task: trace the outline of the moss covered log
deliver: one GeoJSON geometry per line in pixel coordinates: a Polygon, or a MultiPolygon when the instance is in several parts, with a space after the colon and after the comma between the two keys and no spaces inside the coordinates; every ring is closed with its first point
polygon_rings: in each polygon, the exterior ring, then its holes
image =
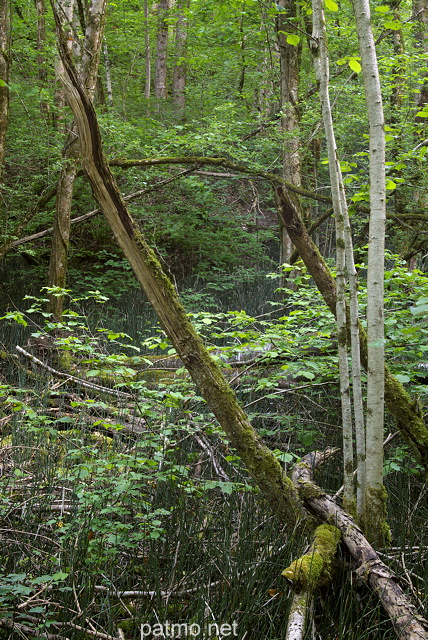
{"type": "Polygon", "coordinates": [[[293,588],[298,592],[306,592],[313,593],[316,589],[330,581],[332,564],[341,536],[339,529],[332,525],[325,524],[317,527],[314,533],[313,541],[308,552],[296,560],[282,572],[282,575],[288,579],[293,583],[293,588]]]}

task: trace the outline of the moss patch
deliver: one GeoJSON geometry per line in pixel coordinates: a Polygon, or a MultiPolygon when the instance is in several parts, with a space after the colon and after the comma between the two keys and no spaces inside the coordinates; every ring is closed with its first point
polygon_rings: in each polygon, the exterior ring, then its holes
{"type": "Polygon", "coordinates": [[[314,533],[314,539],[309,552],[296,560],[282,572],[282,575],[292,581],[294,589],[298,592],[313,592],[320,586],[328,582],[330,578],[332,562],[336,552],[337,545],[341,536],[340,531],[334,526],[325,524],[318,527],[314,533]]]}

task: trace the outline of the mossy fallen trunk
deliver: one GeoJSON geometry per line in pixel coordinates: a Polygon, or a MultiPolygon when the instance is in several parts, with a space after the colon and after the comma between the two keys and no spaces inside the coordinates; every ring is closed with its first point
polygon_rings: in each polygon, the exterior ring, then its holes
{"type": "Polygon", "coordinates": [[[334,525],[323,524],[316,528],[314,534],[312,543],[307,553],[296,560],[282,572],[282,575],[288,579],[293,583],[293,588],[298,592],[304,591],[312,593],[320,587],[329,582],[331,575],[331,569],[333,561],[341,535],[340,531],[334,525]]]}
{"type": "Polygon", "coordinates": [[[305,634],[306,627],[312,614],[313,604],[313,595],[317,589],[330,581],[332,565],[341,536],[340,531],[332,525],[324,524],[315,529],[312,543],[308,551],[283,571],[282,575],[292,582],[294,592],[287,625],[286,640],[302,640],[305,634]]]}
{"type": "Polygon", "coordinates": [[[335,501],[312,481],[312,471],[323,461],[324,453],[316,452],[306,456],[303,460],[295,465],[292,475],[292,479],[306,508],[318,518],[337,527],[341,532],[343,541],[355,562],[355,571],[376,593],[400,640],[428,640],[428,623],[419,616],[414,605],[397,583],[396,578],[386,565],[382,562],[355,522],[335,501]]]}

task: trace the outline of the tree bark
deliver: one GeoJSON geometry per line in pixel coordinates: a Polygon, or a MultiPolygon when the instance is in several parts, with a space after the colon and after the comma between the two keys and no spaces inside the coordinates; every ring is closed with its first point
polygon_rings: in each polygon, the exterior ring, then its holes
{"type": "MultiPolygon", "coordinates": [[[[297,186],[301,186],[301,168],[299,131],[300,123],[300,112],[298,100],[300,73],[300,56],[301,48],[300,43],[292,44],[287,41],[287,36],[297,36],[297,32],[294,26],[297,16],[298,3],[294,0],[279,0],[278,5],[282,10],[276,17],[276,27],[280,61],[280,109],[281,113],[280,124],[284,138],[283,143],[283,176],[285,180],[297,186]]],[[[280,264],[289,263],[293,248],[291,240],[280,217],[279,221],[280,237],[280,264]]],[[[300,202],[296,197],[295,203],[300,215],[302,214],[300,202]]]]}
{"type": "Polygon", "coordinates": [[[187,41],[187,21],[186,11],[190,0],[178,0],[175,7],[177,13],[175,31],[175,47],[174,64],[172,80],[172,97],[173,103],[177,109],[176,117],[180,120],[184,118],[185,102],[186,78],[186,63],[187,41]]]}
{"type": "Polygon", "coordinates": [[[371,24],[370,9],[368,0],[353,0],[359,42],[367,112],[369,125],[370,189],[370,211],[367,286],[367,407],[366,430],[366,491],[363,516],[364,529],[369,538],[381,545],[388,537],[385,523],[386,513],[386,495],[383,484],[384,397],[385,381],[384,332],[384,264],[386,205],[384,115],[375,44],[371,24]]]}
{"type": "MultiPolygon", "coordinates": [[[[151,57],[150,34],[149,11],[149,5],[148,0],[144,0],[144,29],[145,51],[145,88],[144,95],[147,102],[149,101],[151,93],[151,57]]],[[[148,110],[148,103],[147,108],[148,110]]]]}
{"type": "MultiPolygon", "coordinates": [[[[426,56],[428,49],[428,4],[427,0],[413,0],[412,7],[412,16],[414,24],[414,34],[415,40],[420,49],[421,56],[426,56]]],[[[428,104],[428,74],[424,74],[425,78],[425,82],[421,86],[416,98],[416,104],[421,109],[424,105],[428,104]]],[[[420,118],[420,122],[426,120],[426,118],[420,118]]]]}
{"type": "MultiPolygon", "coordinates": [[[[37,55],[38,77],[39,89],[41,90],[46,89],[47,83],[47,62],[45,52],[44,53],[46,42],[46,22],[45,17],[46,9],[44,0],[35,0],[35,4],[37,15],[37,55]]],[[[49,103],[42,97],[40,101],[40,108],[41,114],[45,122],[49,122],[50,116],[50,110],[49,103]]]]}
{"type": "Polygon", "coordinates": [[[353,252],[353,242],[345,191],[341,168],[337,150],[329,93],[329,63],[324,11],[322,3],[318,0],[313,0],[313,29],[311,47],[314,58],[315,73],[319,86],[320,99],[328,152],[333,205],[336,226],[337,302],[338,344],[339,366],[341,382],[344,452],[344,504],[346,509],[354,513],[353,464],[353,438],[352,421],[354,418],[357,456],[357,513],[361,515],[364,507],[365,469],[365,431],[361,379],[361,363],[358,318],[358,281],[353,252]],[[348,336],[350,337],[352,361],[353,411],[349,390],[348,348],[348,336]],[[349,318],[347,313],[346,296],[347,281],[349,284],[349,318]]]}
{"type": "Polygon", "coordinates": [[[336,144],[329,93],[329,67],[325,21],[322,2],[318,0],[312,0],[313,29],[311,43],[316,79],[319,85],[319,93],[326,140],[329,164],[329,171],[335,221],[336,239],[336,291],[337,295],[336,316],[338,339],[338,356],[342,418],[343,461],[344,473],[344,507],[353,513],[355,500],[353,475],[354,467],[353,440],[353,421],[350,391],[350,383],[348,361],[348,339],[346,291],[347,287],[346,268],[345,221],[347,214],[347,206],[341,169],[336,144]]]}
{"type": "Polygon", "coordinates": [[[159,100],[165,100],[167,93],[166,84],[167,86],[167,61],[168,39],[168,24],[166,19],[169,8],[169,0],[159,0],[158,5],[158,19],[157,42],[156,52],[155,73],[155,97],[159,100]]]}
{"type": "Polygon", "coordinates": [[[130,217],[104,156],[95,111],[83,88],[73,67],[62,38],[61,26],[55,15],[61,53],[64,61],[64,73],[62,79],[79,131],[82,159],[95,196],[117,239],[156,312],[163,327],[198,388],[257,483],[276,514],[283,518],[292,526],[306,517],[297,494],[316,515],[340,528],[350,552],[363,566],[363,575],[367,574],[372,585],[392,619],[392,623],[403,640],[426,640],[428,635],[416,616],[413,607],[397,585],[391,586],[392,574],[378,559],[348,515],[309,480],[310,466],[305,461],[297,465],[298,474],[292,482],[284,473],[277,459],[261,440],[238,403],[235,396],[223,377],[217,364],[211,357],[193,328],[173,286],[163,272],[157,259],[130,217]]]}
{"type": "Polygon", "coordinates": [[[0,0],[0,93],[0,185],[2,181],[6,144],[6,136],[9,114],[9,89],[8,85],[9,81],[10,57],[10,27],[9,4],[8,0],[0,0]]]}
{"type": "MultiPolygon", "coordinates": [[[[64,289],[66,284],[70,231],[70,223],[74,185],[79,167],[79,147],[76,129],[73,127],[65,145],[63,155],[64,163],[58,184],[55,216],[48,276],[48,288],[60,287],[64,289]]],[[[103,40],[106,0],[92,0],[87,13],[85,28],[85,35],[81,58],[81,73],[82,81],[89,96],[93,98],[97,82],[99,63],[103,40]]],[[[63,296],[50,294],[48,309],[56,320],[60,320],[63,309],[63,296]]],[[[58,73],[62,72],[61,63],[58,67],[58,73]]],[[[67,14],[67,18],[71,21],[72,15],[67,14]]],[[[66,10],[70,10],[68,4],[66,10]]]]}
{"type": "Polygon", "coordinates": [[[318,452],[309,455],[296,465],[293,471],[292,478],[302,500],[309,511],[325,522],[332,524],[341,531],[343,541],[354,560],[356,564],[355,570],[360,579],[369,584],[378,597],[383,607],[390,619],[397,635],[400,640],[426,640],[428,636],[428,623],[418,615],[414,606],[398,584],[395,577],[387,566],[383,563],[352,518],[336,504],[334,500],[315,484],[312,480],[312,472],[322,461],[325,454],[318,452]]]}

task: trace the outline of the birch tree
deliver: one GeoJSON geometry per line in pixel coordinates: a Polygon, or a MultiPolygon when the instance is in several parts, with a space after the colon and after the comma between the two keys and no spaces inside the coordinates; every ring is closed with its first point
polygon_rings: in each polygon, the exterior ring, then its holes
{"type": "Polygon", "coordinates": [[[384,259],[386,206],[384,117],[380,82],[368,0],[353,0],[362,66],[367,115],[369,124],[370,164],[369,172],[370,188],[370,216],[367,285],[368,296],[367,307],[368,373],[367,390],[366,462],[366,494],[363,519],[366,532],[373,541],[382,542],[387,533],[385,529],[385,491],[383,485],[384,394],[385,380],[384,341],[384,259]]]}
{"type": "Polygon", "coordinates": [[[354,469],[353,437],[353,422],[355,421],[357,452],[357,514],[362,515],[365,480],[365,434],[362,397],[358,319],[358,283],[353,254],[352,237],[345,191],[334,131],[329,91],[329,64],[326,27],[322,0],[313,0],[313,30],[311,42],[316,77],[319,89],[321,108],[328,153],[330,178],[336,231],[336,264],[337,268],[336,285],[337,294],[336,309],[336,316],[338,331],[338,350],[342,415],[344,479],[344,504],[346,509],[353,511],[354,495],[353,473],[354,469]],[[350,393],[350,380],[348,364],[348,334],[351,340],[354,413],[352,409],[350,393]],[[348,331],[347,304],[346,292],[348,281],[350,289],[350,309],[349,318],[350,326],[348,331]]]}

